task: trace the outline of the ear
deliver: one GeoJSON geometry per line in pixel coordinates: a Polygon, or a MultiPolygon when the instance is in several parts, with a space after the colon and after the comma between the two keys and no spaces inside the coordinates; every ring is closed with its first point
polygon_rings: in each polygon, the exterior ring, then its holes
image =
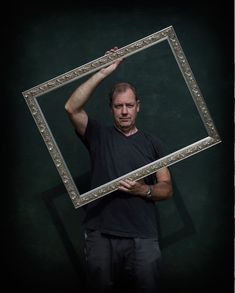
{"type": "Polygon", "coordinates": [[[137,100],[137,112],[141,111],[140,110],[140,100],[137,100]]]}

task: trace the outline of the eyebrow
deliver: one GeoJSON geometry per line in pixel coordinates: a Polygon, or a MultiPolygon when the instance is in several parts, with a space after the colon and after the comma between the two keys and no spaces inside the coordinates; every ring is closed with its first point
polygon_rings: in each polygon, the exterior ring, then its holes
{"type": "Polygon", "coordinates": [[[124,105],[135,105],[135,102],[121,103],[115,103],[114,101],[113,105],[115,106],[124,105]]]}

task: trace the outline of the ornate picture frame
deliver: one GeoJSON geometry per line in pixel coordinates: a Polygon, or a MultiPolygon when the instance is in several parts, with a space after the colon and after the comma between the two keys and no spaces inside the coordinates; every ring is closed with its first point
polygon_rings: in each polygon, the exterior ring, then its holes
{"type": "Polygon", "coordinates": [[[47,81],[27,90],[22,93],[37,126],[40,132],[49,152],[75,208],[78,208],[99,198],[109,194],[117,189],[120,181],[127,178],[135,181],[154,173],[160,169],[169,166],[187,158],[200,152],[221,142],[220,138],[202,95],[176,34],[172,26],[166,28],[145,37],[119,49],[115,53],[110,53],[67,72],[47,81]],[[117,59],[127,57],[165,40],[167,41],[173,54],[187,86],[199,113],[202,121],[207,132],[208,136],[165,156],[164,157],[122,176],[115,179],[87,192],[80,194],[75,183],[47,122],[37,100],[38,97],[43,95],[102,68],[112,63],[117,59]]]}

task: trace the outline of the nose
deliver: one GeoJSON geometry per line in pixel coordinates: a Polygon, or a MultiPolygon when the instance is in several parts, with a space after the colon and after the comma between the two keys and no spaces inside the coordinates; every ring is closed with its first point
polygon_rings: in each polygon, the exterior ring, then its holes
{"type": "Polygon", "coordinates": [[[125,114],[123,115],[127,114],[127,109],[126,105],[123,105],[122,110],[122,114],[125,114]]]}

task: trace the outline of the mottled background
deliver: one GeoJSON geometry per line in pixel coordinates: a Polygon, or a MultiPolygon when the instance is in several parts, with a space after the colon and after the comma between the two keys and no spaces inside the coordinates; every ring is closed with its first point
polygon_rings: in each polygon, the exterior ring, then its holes
{"type": "MultiPolygon", "coordinates": [[[[3,281],[8,287],[7,292],[14,288],[28,292],[83,292],[84,274],[83,233],[81,223],[83,216],[83,209],[75,210],[69,198],[21,93],[25,90],[103,55],[106,50],[114,46],[121,47],[164,28],[173,25],[222,140],[222,143],[170,167],[173,179],[175,193],[172,199],[158,204],[156,210],[159,218],[162,253],[162,292],[210,292],[215,289],[224,292],[233,292],[233,146],[232,142],[233,108],[233,1],[218,4],[203,2],[164,1],[149,4],[146,0],[127,3],[115,2],[63,4],[36,3],[26,5],[14,4],[2,13],[7,17],[2,23],[2,69],[3,83],[1,115],[3,171],[4,176],[1,202],[2,228],[1,232],[3,281]]],[[[139,115],[138,127],[160,135],[167,154],[206,136],[205,130],[168,45],[161,43],[126,59],[119,69],[101,85],[87,106],[87,111],[94,117],[106,123],[112,122],[108,107],[107,91],[114,81],[128,80],[136,85],[142,102],[142,110],[139,115]]],[[[89,161],[87,153],[76,137],[63,108],[65,101],[84,78],[38,98],[39,103],[80,191],[84,193],[89,187],[89,161]]]]}

